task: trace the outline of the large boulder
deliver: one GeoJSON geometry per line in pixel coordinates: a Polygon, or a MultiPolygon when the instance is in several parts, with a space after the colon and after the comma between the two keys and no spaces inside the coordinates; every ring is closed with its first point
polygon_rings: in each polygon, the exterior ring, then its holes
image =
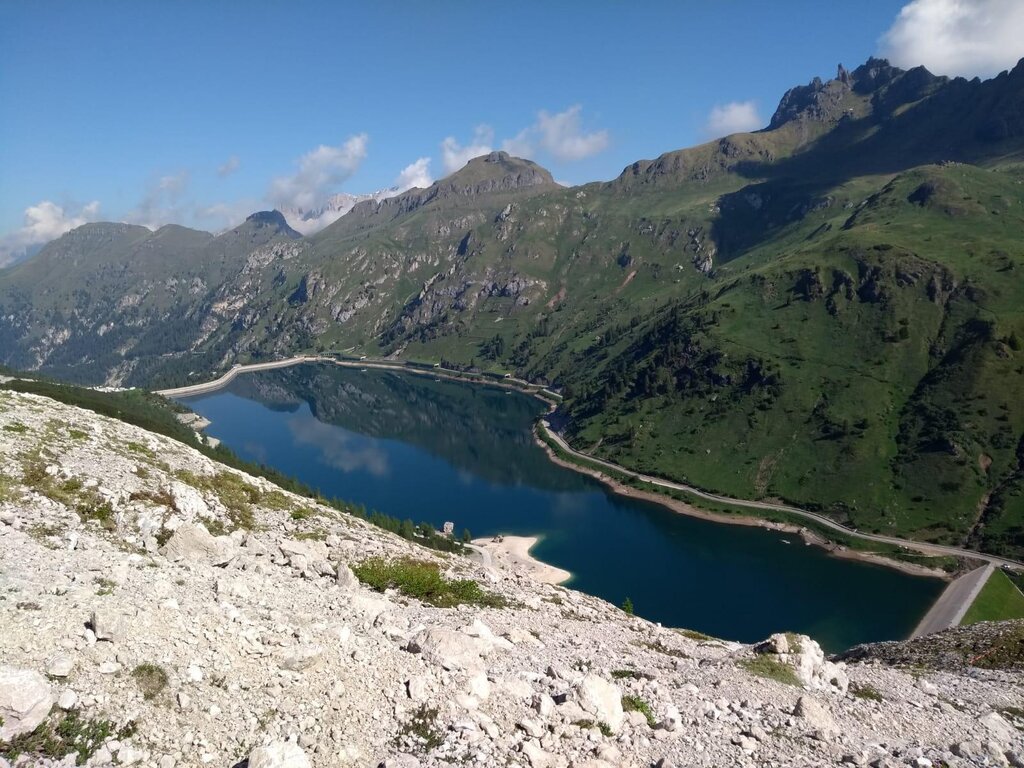
{"type": "Polygon", "coordinates": [[[424,629],[414,636],[407,645],[407,650],[414,653],[421,653],[424,659],[437,664],[448,670],[465,670],[474,671],[482,668],[482,657],[489,649],[486,643],[457,631],[438,627],[424,629]]]}
{"type": "Polygon", "coordinates": [[[806,635],[801,635],[777,633],[753,647],[756,653],[776,655],[781,663],[790,666],[799,682],[807,688],[846,695],[849,685],[849,681],[844,664],[827,661],[825,655],[819,644],[806,635]]]}
{"type": "Polygon", "coordinates": [[[208,517],[211,513],[208,505],[200,492],[191,486],[176,480],[172,480],[169,489],[175,510],[187,521],[192,521],[197,518],[208,517]]]}
{"type": "Polygon", "coordinates": [[[796,703],[793,714],[804,722],[809,729],[826,733],[835,733],[838,729],[836,723],[830,712],[822,703],[808,696],[801,696],[796,703]]]}
{"type": "Polygon", "coordinates": [[[18,736],[32,731],[42,723],[49,713],[54,703],[52,688],[43,676],[35,671],[4,666],[0,666],[0,741],[9,741],[18,736]]]}
{"type": "Polygon", "coordinates": [[[249,755],[248,764],[249,768],[311,768],[311,762],[303,750],[294,742],[277,740],[255,749],[249,755]]]}
{"type": "Polygon", "coordinates": [[[202,524],[190,523],[179,526],[165,546],[160,550],[163,555],[173,562],[184,560],[205,561],[213,565],[224,565],[231,561],[238,553],[238,544],[231,536],[213,536],[202,524]]]}
{"type": "Polygon", "coordinates": [[[606,724],[613,733],[617,732],[621,726],[624,719],[624,713],[621,701],[621,692],[617,686],[597,675],[592,673],[587,675],[574,686],[575,698],[581,709],[594,716],[596,721],[606,724]]]}

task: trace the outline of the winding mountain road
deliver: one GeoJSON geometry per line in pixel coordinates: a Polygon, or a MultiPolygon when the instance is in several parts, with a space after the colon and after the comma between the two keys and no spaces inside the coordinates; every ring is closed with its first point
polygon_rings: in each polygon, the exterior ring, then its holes
{"type": "MultiPolygon", "coordinates": [[[[983,561],[993,566],[1024,570],[1024,562],[953,546],[929,543],[878,534],[865,533],[852,529],[818,513],[779,503],[740,499],[707,492],[686,484],[670,481],[640,473],[574,449],[556,432],[552,430],[548,421],[543,418],[540,422],[540,430],[565,453],[589,463],[655,486],[681,491],[706,500],[754,510],[780,511],[812,521],[837,532],[864,540],[898,546],[930,556],[955,556],[983,561]]],[[[377,359],[353,361],[313,355],[307,355],[266,362],[242,365],[238,363],[220,377],[209,382],[157,391],[157,393],[169,397],[184,397],[207,393],[223,387],[241,373],[282,368],[304,363],[327,362],[346,367],[389,369],[424,375],[462,373],[443,368],[425,369],[410,368],[403,363],[377,359]]],[[[490,385],[512,384],[527,387],[536,395],[542,388],[519,379],[509,378],[501,381],[485,381],[490,385]]]]}
{"type": "Polygon", "coordinates": [[[553,431],[546,420],[541,420],[540,427],[546,436],[556,443],[562,451],[580,459],[652,485],[682,491],[706,500],[744,508],[786,512],[820,524],[835,531],[864,540],[899,546],[931,556],[942,556],[949,555],[985,561],[993,566],[1024,569],[1023,562],[958,547],[904,539],[887,535],[865,533],[849,528],[823,515],[799,508],[777,503],[739,499],[707,492],[685,484],[670,481],[636,472],[615,464],[573,449],[559,434],[553,431]]]}

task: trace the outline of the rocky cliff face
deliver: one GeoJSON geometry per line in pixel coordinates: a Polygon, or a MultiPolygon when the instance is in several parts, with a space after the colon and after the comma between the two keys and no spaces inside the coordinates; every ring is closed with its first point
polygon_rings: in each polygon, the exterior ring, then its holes
{"type": "Polygon", "coordinates": [[[1022,764],[1024,744],[1013,723],[1024,703],[1021,673],[988,670],[907,672],[871,664],[834,665],[807,636],[777,635],[753,647],[660,627],[569,589],[534,582],[517,565],[498,570],[462,556],[440,556],[358,520],[222,466],[169,439],[40,397],[0,391],[0,765],[232,765],[246,759],[254,767],[466,765],[575,766],[868,765],[954,766],[1022,764]],[[390,562],[433,574],[428,590],[386,572],[390,562]]]}

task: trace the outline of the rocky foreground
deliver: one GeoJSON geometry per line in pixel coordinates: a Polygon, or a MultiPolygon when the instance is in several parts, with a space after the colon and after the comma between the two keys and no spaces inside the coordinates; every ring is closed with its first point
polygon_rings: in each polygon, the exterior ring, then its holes
{"type": "Polygon", "coordinates": [[[892,668],[876,661],[834,665],[807,636],[777,635],[754,648],[657,626],[587,595],[532,580],[518,565],[491,570],[463,556],[433,553],[337,511],[225,467],[170,439],[40,397],[0,391],[0,765],[111,765],[280,767],[463,765],[550,766],[910,766],[1024,765],[1024,673],[1018,670],[892,668]],[[435,592],[401,579],[383,593],[370,588],[396,562],[421,575],[437,565],[435,592]]]}

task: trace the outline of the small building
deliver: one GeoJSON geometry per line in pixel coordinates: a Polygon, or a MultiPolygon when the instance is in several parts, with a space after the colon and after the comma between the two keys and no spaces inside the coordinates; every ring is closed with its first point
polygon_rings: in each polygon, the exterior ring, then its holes
{"type": "Polygon", "coordinates": [[[454,532],[454,523],[450,521],[446,521],[443,526],[443,534],[447,536],[453,536],[454,532]]]}

